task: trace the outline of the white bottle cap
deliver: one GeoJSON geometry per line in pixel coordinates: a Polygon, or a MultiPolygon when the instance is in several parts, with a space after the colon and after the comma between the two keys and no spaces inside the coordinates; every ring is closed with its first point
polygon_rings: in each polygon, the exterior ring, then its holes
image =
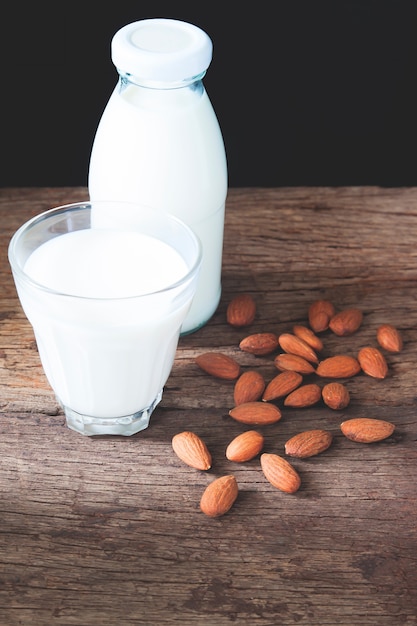
{"type": "Polygon", "coordinates": [[[158,81],[179,81],[196,76],[207,70],[212,58],[212,41],[205,32],[196,26],[179,20],[160,18],[152,18],[131,23],[117,31],[112,40],[111,47],[112,61],[118,70],[149,80],[158,81]]]}

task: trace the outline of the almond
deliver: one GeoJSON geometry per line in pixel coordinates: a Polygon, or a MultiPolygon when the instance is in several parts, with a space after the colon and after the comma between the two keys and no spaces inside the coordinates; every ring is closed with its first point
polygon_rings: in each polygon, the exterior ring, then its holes
{"type": "Polygon", "coordinates": [[[263,453],[260,458],[261,466],[263,472],[267,480],[275,487],[286,493],[295,493],[299,488],[301,484],[301,479],[295,468],[285,459],[277,454],[267,453],[263,453]]]}
{"type": "Polygon", "coordinates": [[[403,347],[403,341],[400,333],[397,328],[389,324],[383,324],[378,327],[377,332],[377,340],[380,346],[387,351],[396,353],[401,351],[403,347]]]}
{"type": "Polygon", "coordinates": [[[223,515],[228,512],[236,500],[238,495],[238,487],[236,479],[233,475],[227,475],[218,478],[208,485],[202,495],[200,502],[200,508],[203,513],[210,517],[218,517],[223,515]]]}
{"type": "Polygon", "coordinates": [[[231,461],[240,463],[248,461],[252,459],[260,453],[264,444],[264,438],[262,434],[254,430],[250,430],[242,433],[234,438],[229,444],[226,449],[226,458],[231,461]]]}
{"type": "Polygon", "coordinates": [[[345,385],[339,382],[332,382],[323,386],[322,391],[322,397],[325,404],[330,408],[335,410],[339,410],[347,407],[350,401],[350,395],[348,390],[345,385]]]}
{"type": "Polygon", "coordinates": [[[349,336],[356,332],[359,328],[363,319],[363,312],[356,308],[348,308],[337,313],[329,320],[329,327],[337,336],[349,336]]]}
{"type": "Polygon", "coordinates": [[[234,327],[243,327],[249,325],[254,321],[256,313],[256,304],[254,298],[249,294],[239,294],[230,301],[227,308],[226,313],[227,322],[234,327]]]}
{"type": "Polygon", "coordinates": [[[247,424],[262,425],[266,425],[274,423],[280,420],[282,416],[280,409],[275,405],[264,402],[247,402],[234,407],[229,411],[229,415],[234,419],[239,422],[247,424]]]}
{"type": "Polygon", "coordinates": [[[262,399],[265,402],[286,396],[293,391],[302,383],[303,379],[302,375],[295,371],[289,370],[282,372],[273,378],[267,385],[263,394],[262,399]]]}
{"type": "Polygon", "coordinates": [[[335,315],[335,307],[330,301],[326,300],[315,300],[310,306],[308,312],[309,324],[314,332],[322,332],[328,329],[330,319],[335,315]]]}
{"type": "Polygon", "coordinates": [[[282,353],[275,356],[274,363],[277,368],[282,371],[290,370],[295,371],[301,374],[307,375],[315,372],[314,366],[308,361],[302,357],[294,354],[286,353],[282,353]]]}
{"type": "Polygon", "coordinates": [[[302,339],[293,334],[289,333],[282,333],[278,338],[279,344],[284,351],[288,353],[295,354],[304,358],[310,362],[317,363],[318,359],[317,355],[313,349],[302,339]]]}
{"type": "Polygon", "coordinates": [[[287,441],[285,445],[285,451],[287,455],[299,458],[306,458],[317,455],[328,449],[332,442],[333,437],[331,433],[328,431],[320,429],[314,429],[299,433],[287,441]]]}
{"type": "Polygon", "coordinates": [[[352,418],[341,423],[340,427],[343,434],[349,439],[356,442],[365,443],[371,443],[380,441],[390,436],[395,431],[395,425],[385,420],[373,418],[352,418]]]}
{"type": "Polygon", "coordinates": [[[206,470],[210,469],[212,461],[211,455],[204,441],[196,434],[190,431],[185,431],[175,435],[172,439],[172,447],[176,455],[186,464],[196,469],[202,470],[206,470]]]}
{"type": "Polygon", "coordinates": [[[321,351],[323,348],[323,343],[321,339],[309,328],[305,326],[301,325],[293,325],[293,333],[301,339],[302,339],[316,351],[321,351]]]}
{"type": "Polygon", "coordinates": [[[315,382],[310,384],[306,384],[299,387],[292,392],[285,398],[284,403],[285,406],[301,408],[311,406],[318,403],[321,400],[322,396],[321,388],[315,382]]]}
{"type": "Polygon", "coordinates": [[[249,370],[240,375],[235,384],[234,391],[234,400],[235,406],[248,402],[260,400],[266,386],[266,383],[263,377],[258,371],[253,370],[249,370]]]}
{"type": "Polygon", "coordinates": [[[316,369],[316,374],[322,377],[333,378],[349,378],[354,376],[360,372],[361,367],[357,359],[348,355],[334,355],[336,356],[328,357],[319,363],[316,369]]]}
{"type": "Polygon", "coordinates": [[[197,356],[195,360],[198,366],[207,373],[215,377],[227,380],[233,380],[237,379],[241,371],[240,365],[231,357],[223,353],[207,352],[197,356]]]}
{"type": "Polygon", "coordinates": [[[243,351],[256,355],[266,355],[271,353],[277,349],[278,345],[278,340],[276,335],[272,333],[267,332],[263,333],[255,333],[242,339],[238,347],[243,351]]]}
{"type": "Polygon", "coordinates": [[[388,375],[388,366],[384,356],[380,351],[380,350],[372,346],[366,346],[359,351],[358,358],[359,363],[364,373],[374,378],[383,379],[388,375]]]}

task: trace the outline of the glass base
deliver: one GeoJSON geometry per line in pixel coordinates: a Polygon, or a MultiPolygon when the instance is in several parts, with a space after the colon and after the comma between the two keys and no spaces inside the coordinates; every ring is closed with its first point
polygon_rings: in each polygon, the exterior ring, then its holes
{"type": "Polygon", "coordinates": [[[149,425],[150,418],[155,408],[162,399],[162,389],[150,406],[133,414],[116,418],[98,418],[81,414],[62,404],[65,413],[67,426],[71,429],[81,434],[89,436],[98,435],[112,435],[131,436],[147,428],[149,425]]]}

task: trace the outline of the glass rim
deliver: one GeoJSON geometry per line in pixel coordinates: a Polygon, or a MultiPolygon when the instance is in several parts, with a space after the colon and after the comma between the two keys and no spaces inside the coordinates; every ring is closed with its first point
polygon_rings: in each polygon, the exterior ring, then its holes
{"type": "MultiPolygon", "coordinates": [[[[203,254],[202,244],[196,233],[182,220],[169,212],[133,202],[114,200],[86,200],[57,206],[46,210],[32,217],[22,224],[13,234],[8,244],[8,258],[13,273],[27,284],[37,289],[55,296],[84,300],[97,301],[113,301],[132,300],[144,298],[174,290],[192,279],[200,268],[203,254]],[[147,212],[156,216],[165,216],[171,224],[175,224],[188,234],[189,238],[193,241],[196,247],[196,253],[194,262],[185,274],[176,281],[156,290],[134,295],[101,297],[74,294],[52,288],[37,281],[27,274],[17,259],[16,249],[22,236],[37,224],[54,216],[70,211],[76,211],[91,209],[92,204],[105,205],[113,204],[131,206],[138,206],[147,212]]],[[[78,230],[89,230],[85,227],[78,230]]],[[[110,227],[103,230],[113,230],[110,227]]],[[[121,231],[128,230],[122,227],[121,231]]]]}

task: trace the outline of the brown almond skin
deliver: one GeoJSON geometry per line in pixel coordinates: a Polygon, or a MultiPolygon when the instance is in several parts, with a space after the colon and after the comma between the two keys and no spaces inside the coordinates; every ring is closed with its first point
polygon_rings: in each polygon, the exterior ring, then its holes
{"type": "Polygon", "coordinates": [[[226,318],[228,323],[234,327],[238,328],[250,325],[254,321],[256,314],[256,304],[254,298],[249,294],[239,294],[232,299],[229,303],[226,312],[226,318]]]}
{"type": "Polygon", "coordinates": [[[278,348],[278,340],[276,335],[272,333],[255,333],[250,335],[249,335],[240,341],[239,348],[243,351],[259,356],[270,354],[278,348]]]}
{"type": "Polygon", "coordinates": [[[303,378],[301,374],[292,370],[286,370],[277,375],[268,383],[262,396],[262,400],[266,402],[284,397],[296,389],[303,382],[303,378]]]}
{"type": "Polygon", "coordinates": [[[308,361],[302,357],[294,354],[286,353],[281,353],[276,356],[274,360],[274,364],[280,371],[284,371],[289,370],[295,371],[303,375],[307,375],[311,374],[315,372],[315,368],[312,363],[308,361]]]}
{"type": "Polygon", "coordinates": [[[301,325],[293,325],[293,333],[313,348],[313,350],[320,352],[323,348],[323,343],[321,339],[309,328],[305,326],[301,325]]]}
{"type": "Polygon", "coordinates": [[[398,329],[393,326],[389,324],[383,324],[378,327],[376,336],[378,344],[380,345],[380,347],[390,352],[396,353],[400,352],[403,348],[403,342],[402,337],[398,329]]]}
{"type": "Polygon", "coordinates": [[[172,438],[172,447],[176,455],[186,464],[196,469],[205,471],[211,468],[212,458],[206,444],[198,435],[191,431],[184,431],[177,434],[172,438]]]}
{"type": "Polygon", "coordinates": [[[350,395],[348,390],[345,385],[339,382],[332,382],[323,386],[322,391],[322,397],[325,404],[330,408],[334,410],[340,410],[345,408],[349,405],[350,401],[350,395]]]}
{"type": "Polygon", "coordinates": [[[383,355],[379,349],[372,346],[366,346],[359,351],[358,358],[359,363],[364,373],[374,378],[383,379],[388,375],[388,365],[383,355]]]}
{"type": "Polygon", "coordinates": [[[291,494],[296,492],[299,488],[301,484],[301,479],[298,473],[292,465],[284,458],[278,455],[270,453],[263,453],[260,458],[261,468],[266,478],[273,486],[282,491],[291,494]]]}
{"type": "Polygon", "coordinates": [[[235,359],[223,353],[207,352],[197,356],[195,360],[198,366],[207,373],[215,377],[226,380],[234,380],[238,378],[241,372],[240,366],[235,359]]]}
{"type": "Polygon", "coordinates": [[[235,384],[234,391],[234,402],[235,406],[248,402],[260,400],[266,387],[266,383],[262,375],[258,371],[252,370],[248,370],[240,375],[235,384]]]}
{"type": "Polygon", "coordinates": [[[349,378],[354,376],[361,371],[361,367],[357,359],[348,355],[334,355],[336,356],[326,358],[317,365],[316,374],[322,377],[331,378],[349,378]]]}
{"type": "Polygon", "coordinates": [[[278,336],[278,340],[279,344],[284,351],[288,353],[295,354],[304,358],[308,361],[314,363],[314,364],[318,363],[318,359],[317,355],[311,346],[307,344],[304,340],[291,333],[283,333],[278,336]]]}
{"type": "Polygon", "coordinates": [[[280,420],[282,416],[280,409],[276,405],[261,401],[256,402],[249,402],[241,404],[232,408],[229,412],[230,417],[241,423],[255,425],[267,425],[272,424],[280,420]]]}
{"type": "Polygon", "coordinates": [[[361,443],[372,443],[380,441],[387,438],[392,435],[395,429],[395,425],[387,421],[374,418],[352,418],[341,423],[340,427],[343,434],[350,440],[361,443]]]}
{"type": "Polygon", "coordinates": [[[330,320],[335,314],[335,307],[329,300],[320,299],[311,303],[308,311],[309,325],[314,332],[322,332],[328,329],[330,320]]]}
{"type": "Polygon", "coordinates": [[[285,443],[285,451],[287,455],[299,458],[306,458],[320,454],[329,448],[332,442],[333,438],[332,434],[329,431],[320,429],[314,429],[302,432],[294,436],[285,443]]]}
{"type": "Polygon", "coordinates": [[[248,430],[235,437],[229,444],[226,449],[226,458],[231,461],[239,463],[249,461],[258,455],[261,451],[264,445],[264,438],[262,434],[254,430],[248,430]]]}
{"type": "Polygon", "coordinates": [[[363,312],[356,308],[348,308],[337,313],[329,320],[329,327],[337,336],[347,336],[351,335],[357,331],[361,325],[363,320],[363,312]]]}
{"type": "Polygon", "coordinates": [[[221,516],[228,512],[231,508],[236,500],[238,495],[238,487],[236,479],[233,475],[227,475],[218,478],[208,485],[202,495],[200,502],[200,510],[206,515],[213,518],[221,516]]]}
{"type": "Polygon", "coordinates": [[[292,392],[286,397],[284,401],[284,405],[290,407],[296,407],[300,408],[312,406],[320,401],[322,397],[321,387],[314,383],[306,384],[299,387],[292,392]]]}

